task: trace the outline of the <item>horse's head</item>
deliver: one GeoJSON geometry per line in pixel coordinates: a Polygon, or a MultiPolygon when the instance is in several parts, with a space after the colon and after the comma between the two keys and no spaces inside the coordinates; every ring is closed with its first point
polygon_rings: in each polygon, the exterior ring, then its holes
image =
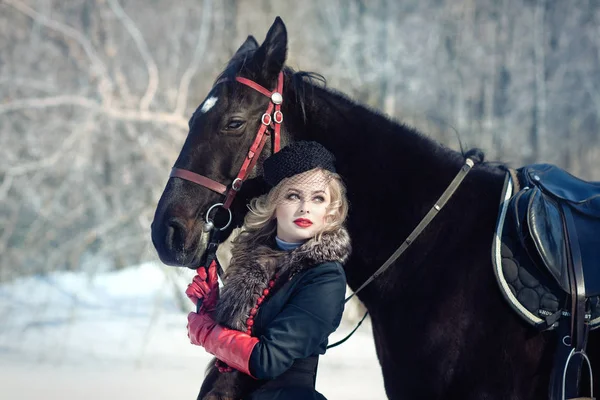
{"type": "Polygon", "coordinates": [[[167,265],[196,267],[204,254],[211,229],[221,229],[228,233],[232,227],[241,225],[246,211],[246,200],[266,191],[263,180],[255,177],[261,174],[262,161],[275,150],[280,139],[283,144],[288,141],[284,133],[281,138],[276,141],[276,121],[281,122],[282,116],[277,96],[268,96],[259,90],[274,91],[282,84],[282,72],[287,50],[287,34],[283,22],[278,17],[269,31],[263,44],[259,45],[251,35],[240,47],[203,102],[196,110],[189,121],[189,133],[157,207],[152,225],[152,240],[161,260],[167,265]],[[262,117],[266,112],[270,112],[270,118],[262,117]],[[251,81],[263,88],[252,87],[251,81]]]}

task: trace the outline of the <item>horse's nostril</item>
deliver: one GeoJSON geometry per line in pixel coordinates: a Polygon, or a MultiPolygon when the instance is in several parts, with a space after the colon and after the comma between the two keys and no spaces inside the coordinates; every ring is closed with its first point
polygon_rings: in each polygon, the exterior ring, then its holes
{"type": "Polygon", "coordinates": [[[181,221],[176,218],[172,218],[167,222],[167,226],[166,245],[170,252],[171,251],[181,250],[185,242],[186,234],[186,227],[181,221]]]}

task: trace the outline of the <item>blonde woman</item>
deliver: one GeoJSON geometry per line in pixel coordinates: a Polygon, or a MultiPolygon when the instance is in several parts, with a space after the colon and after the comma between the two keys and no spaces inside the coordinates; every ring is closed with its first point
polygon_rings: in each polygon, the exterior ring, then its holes
{"type": "Polygon", "coordinates": [[[315,388],[318,356],[325,353],[329,335],[339,326],[343,311],[346,283],[343,265],[351,252],[350,239],[343,225],[348,209],[344,185],[335,171],[333,155],[317,142],[295,142],[264,161],[264,178],[272,188],[269,193],[252,201],[240,235],[233,242],[231,261],[219,297],[214,265],[208,272],[197,275],[186,292],[195,304],[198,298],[205,298],[200,313],[190,313],[188,317],[188,335],[192,343],[203,347],[217,358],[216,368],[209,371],[199,395],[201,399],[227,399],[264,400],[325,399],[315,388]]]}

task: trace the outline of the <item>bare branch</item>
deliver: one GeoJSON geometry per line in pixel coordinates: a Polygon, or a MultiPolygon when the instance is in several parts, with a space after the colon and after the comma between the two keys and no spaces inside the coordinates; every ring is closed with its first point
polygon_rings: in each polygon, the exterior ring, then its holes
{"type": "Polygon", "coordinates": [[[196,73],[200,62],[200,58],[204,56],[208,39],[210,25],[212,5],[212,0],[203,0],[201,23],[195,50],[190,64],[182,76],[177,93],[177,98],[174,113],[179,115],[184,114],[188,96],[188,91],[191,80],[196,73]]]}
{"type": "Polygon", "coordinates": [[[99,86],[99,90],[105,100],[108,100],[109,95],[113,88],[113,84],[108,74],[106,67],[97,54],[89,40],[78,31],[69,26],[49,18],[39,13],[21,2],[17,0],[5,0],[5,2],[24,14],[28,16],[38,23],[50,29],[52,29],[74,40],[81,45],[91,61],[93,67],[92,71],[101,77],[101,82],[99,86]]]}
{"type": "Polygon", "coordinates": [[[145,94],[140,101],[140,110],[147,111],[158,89],[159,79],[158,69],[156,64],[151,55],[145,40],[139,29],[126,13],[117,0],[109,0],[108,3],[111,9],[127,30],[132,37],[146,65],[148,72],[148,83],[145,94]]]}
{"type": "Polygon", "coordinates": [[[12,186],[14,176],[9,174],[7,174],[4,179],[1,185],[0,186],[0,201],[4,200],[8,192],[12,186]]]}
{"type": "Polygon", "coordinates": [[[63,241],[57,249],[50,255],[48,262],[51,265],[57,265],[59,260],[63,257],[68,249],[77,246],[87,246],[95,241],[98,237],[103,237],[108,233],[133,218],[139,212],[144,208],[141,206],[130,209],[128,213],[114,216],[114,217],[102,223],[92,227],[86,231],[77,234],[69,239],[63,241]]]}
{"type": "Polygon", "coordinates": [[[535,145],[538,147],[534,149],[538,158],[546,158],[545,144],[547,140],[546,125],[546,111],[547,107],[546,100],[547,92],[546,94],[545,65],[545,39],[544,24],[546,3],[545,0],[538,0],[534,10],[534,42],[533,47],[534,59],[535,89],[536,125],[536,134],[535,145]]]}
{"type": "Polygon", "coordinates": [[[5,77],[0,77],[0,85],[8,85],[18,87],[23,87],[45,92],[50,93],[56,91],[56,85],[40,80],[20,78],[4,76],[5,77]]]}
{"type": "Polygon", "coordinates": [[[128,104],[135,103],[135,96],[132,95],[127,79],[125,75],[119,65],[118,69],[116,66],[113,71],[117,85],[118,85],[120,94],[122,99],[128,104]]]}
{"type": "Polygon", "coordinates": [[[71,105],[72,106],[77,106],[87,108],[100,108],[100,106],[97,102],[82,96],[70,95],[62,95],[60,96],[34,98],[30,98],[22,99],[0,104],[0,114],[25,109],[39,109],[71,105]]]}
{"type": "MultiPolygon", "coordinates": [[[[23,202],[11,203],[11,205],[14,206],[11,214],[7,221],[3,221],[2,228],[2,232],[0,236],[0,254],[4,253],[8,245],[9,239],[16,229],[19,217],[19,212],[23,206],[23,202]]],[[[7,206],[6,204],[3,204],[3,208],[7,206]]]]}
{"type": "Polygon", "coordinates": [[[0,104],[0,115],[8,112],[29,109],[39,109],[66,106],[74,106],[86,108],[106,115],[119,120],[143,122],[153,122],[170,125],[186,130],[188,129],[188,123],[186,119],[180,115],[173,113],[167,113],[120,109],[106,107],[92,100],[82,96],[68,95],[42,98],[30,98],[13,101],[8,103],[0,104]]]}
{"type": "Polygon", "coordinates": [[[33,171],[51,167],[64,157],[65,153],[73,144],[78,137],[82,135],[83,130],[75,129],[52,155],[43,159],[28,163],[23,164],[9,168],[7,171],[7,176],[18,176],[33,171]]]}

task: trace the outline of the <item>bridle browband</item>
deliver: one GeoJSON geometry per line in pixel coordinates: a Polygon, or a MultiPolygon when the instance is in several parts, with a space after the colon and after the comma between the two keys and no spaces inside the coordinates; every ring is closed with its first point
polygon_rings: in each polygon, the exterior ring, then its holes
{"type": "MultiPolygon", "coordinates": [[[[250,87],[271,99],[266,111],[261,118],[261,125],[236,178],[232,182],[229,188],[222,184],[202,175],[187,170],[173,167],[170,177],[176,177],[187,180],[208,188],[226,197],[223,203],[216,203],[209,208],[206,215],[206,222],[210,225],[210,229],[215,229],[213,223],[210,219],[210,214],[213,209],[219,206],[229,211],[229,222],[218,230],[224,230],[230,225],[232,218],[230,207],[232,202],[243,183],[256,164],[259,155],[262,151],[267,138],[272,133],[267,129],[271,128],[274,136],[273,154],[280,150],[280,132],[283,115],[281,111],[284,77],[283,72],[279,72],[277,88],[272,92],[248,78],[236,77],[236,81],[250,87]]],[[[455,177],[425,216],[395,252],[355,291],[345,299],[346,303],[382,274],[409,248],[446,204],[475,164],[474,160],[468,157],[455,177]]],[[[368,310],[354,329],[344,338],[333,344],[327,346],[327,349],[338,346],[348,340],[361,325],[368,314],[368,310]]],[[[216,243],[211,256],[215,257],[216,243]]],[[[216,86],[227,79],[216,81],[216,86]]],[[[198,310],[201,302],[198,302],[198,310]]]]}
{"type": "MultiPolygon", "coordinates": [[[[241,167],[236,177],[232,182],[229,187],[207,177],[188,170],[173,167],[169,177],[177,177],[197,184],[225,196],[223,203],[216,203],[210,207],[206,214],[206,221],[210,228],[214,228],[213,222],[210,218],[210,212],[215,208],[220,206],[229,212],[229,221],[222,227],[217,229],[224,230],[230,225],[232,218],[230,207],[236,195],[241,188],[243,183],[256,164],[268,137],[273,133],[273,154],[280,150],[280,133],[283,116],[281,105],[283,101],[283,94],[284,74],[280,71],[275,91],[270,91],[252,80],[241,77],[235,77],[236,81],[249,87],[270,98],[269,106],[261,118],[261,125],[241,167]]],[[[215,86],[227,80],[223,79],[216,82],[215,86]]]]}

